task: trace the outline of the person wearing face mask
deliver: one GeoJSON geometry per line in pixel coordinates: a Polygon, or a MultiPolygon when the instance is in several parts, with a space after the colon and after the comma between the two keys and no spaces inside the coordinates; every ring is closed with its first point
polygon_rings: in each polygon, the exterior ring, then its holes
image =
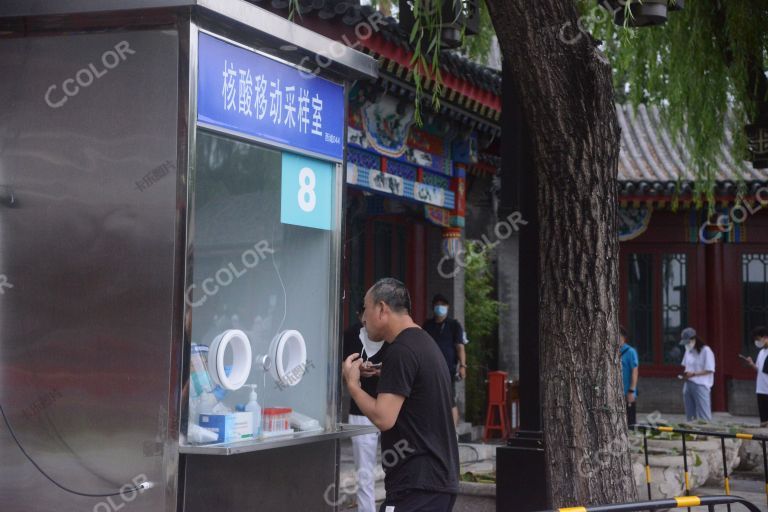
{"type": "Polygon", "coordinates": [[[379,512],[450,512],[455,504],[459,485],[459,459],[456,432],[451,420],[451,379],[440,350],[429,335],[412,320],[410,294],[402,281],[392,278],[383,278],[376,282],[365,295],[363,323],[371,340],[384,340],[388,347],[381,369],[376,399],[361,389],[361,373],[362,359],[359,354],[352,354],[343,362],[342,371],[349,393],[360,409],[381,431],[381,459],[385,474],[386,498],[379,512]]]}
{"type": "Polygon", "coordinates": [[[464,331],[461,325],[457,320],[448,318],[450,303],[444,295],[436,294],[432,301],[434,317],[426,321],[422,327],[435,341],[443,354],[453,381],[453,406],[452,410],[454,425],[458,425],[459,415],[456,398],[456,386],[458,381],[466,378],[466,360],[464,331]]]}
{"type": "MultiPolygon", "coordinates": [[[[354,354],[359,353],[364,362],[360,365],[361,388],[373,398],[377,397],[377,388],[381,371],[379,367],[375,366],[382,362],[387,350],[387,345],[384,341],[374,342],[370,340],[362,323],[362,314],[365,307],[361,304],[357,310],[357,322],[345,330],[343,342],[343,360],[354,354]]],[[[352,437],[353,457],[355,462],[357,478],[357,512],[375,512],[376,508],[375,499],[375,472],[377,461],[377,451],[380,433],[372,433],[352,437]]],[[[350,400],[350,408],[349,423],[353,425],[361,425],[372,426],[373,424],[363,413],[354,400],[350,400]]]]}
{"type": "Polygon", "coordinates": [[[746,357],[740,354],[738,356],[757,372],[756,383],[756,394],[761,426],[764,427],[768,426],[768,328],[764,326],[760,326],[753,329],[751,333],[751,337],[759,351],[756,362],[753,362],[752,357],[746,357]]]}
{"type": "Polygon", "coordinates": [[[682,330],[680,345],[684,345],[686,350],[682,363],[685,369],[682,377],[684,381],[683,392],[685,412],[687,420],[702,419],[711,422],[711,389],[714,383],[715,361],[714,354],[692,327],[688,327],[682,330]]]}

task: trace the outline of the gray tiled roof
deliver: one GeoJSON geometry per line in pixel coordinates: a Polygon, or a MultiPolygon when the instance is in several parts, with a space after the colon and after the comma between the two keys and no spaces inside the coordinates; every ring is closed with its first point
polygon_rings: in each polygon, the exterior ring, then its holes
{"type": "MultiPolygon", "coordinates": [[[[616,107],[621,134],[621,148],[618,175],[623,193],[640,193],[652,191],[663,194],[672,192],[678,179],[682,179],[686,189],[691,187],[689,182],[693,179],[690,156],[687,151],[679,142],[674,140],[662,122],[658,108],[654,106],[639,105],[635,111],[631,105],[617,105],[616,107]]],[[[736,161],[734,155],[732,130],[725,126],[726,142],[720,149],[717,172],[718,188],[722,193],[734,189],[740,174],[747,183],[755,184],[768,182],[768,169],[754,169],[749,161],[736,161]]]]}

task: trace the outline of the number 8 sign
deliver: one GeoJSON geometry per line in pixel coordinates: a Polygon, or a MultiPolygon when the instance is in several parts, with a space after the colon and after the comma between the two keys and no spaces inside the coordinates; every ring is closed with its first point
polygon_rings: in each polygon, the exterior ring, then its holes
{"type": "Polygon", "coordinates": [[[284,152],[282,156],[281,203],[281,223],[327,230],[332,229],[333,185],[334,164],[320,160],[284,152]]]}
{"type": "Polygon", "coordinates": [[[299,182],[300,186],[298,194],[298,202],[301,209],[305,212],[312,212],[315,208],[317,203],[315,190],[316,182],[316,176],[314,171],[309,167],[303,167],[299,174],[299,182]]]}

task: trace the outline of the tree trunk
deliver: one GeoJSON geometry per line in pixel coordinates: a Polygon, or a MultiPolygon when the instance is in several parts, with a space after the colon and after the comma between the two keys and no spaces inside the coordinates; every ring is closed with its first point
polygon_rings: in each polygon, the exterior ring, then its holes
{"type": "Polygon", "coordinates": [[[601,57],[592,38],[576,30],[578,14],[573,0],[488,0],[488,4],[504,58],[503,62],[517,79],[515,84],[504,83],[504,94],[517,94],[522,106],[524,124],[529,131],[534,169],[538,182],[538,204],[540,261],[539,266],[542,414],[549,488],[555,507],[635,501],[637,495],[631,467],[624,401],[621,390],[618,334],[618,242],[616,230],[616,184],[619,149],[619,131],[614,107],[610,65],[601,57]]]}

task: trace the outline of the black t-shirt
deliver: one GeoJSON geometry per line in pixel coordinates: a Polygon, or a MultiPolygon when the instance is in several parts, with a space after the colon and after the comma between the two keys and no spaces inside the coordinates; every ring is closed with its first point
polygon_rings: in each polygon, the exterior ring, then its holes
{"type": "Polygon", "coordinates": [[[385,486],[388,498],[395,498],[409,490],[422,490],[457,494],[459,465],[457,440],[452,415],[452,382],[440,350],[427,333],[419,328],[410,328],[401,332],[390,345],[384,357],[377,393],[390,393],[404,396],[405,400],[394,426],[381,434],[382,463],[385,473],[385,486]]]}
{"type": "Polygon", "coordinates": [[[423,328],[434,340],[437,344],[444,357],[449,369],[449,372],[452,376],[456,371],[456,367],[458,360],[456,345],[463,344],[463,329],[459,321],[447,317],[443,322],[437,322],[433,318],[428,320],[424,323],[423,328]]]}
{"type": "MultiPolygon", "coordinates": [[[[359,323],[354,324],[344,331],[343,348],[343,360],[345,360],[349,355],[362,352],[363,346],[359,336],[363,324],[359,323]]],[[[379,377],[361,377],[361,388],[375,399],[377,395],[377,386],[379,381],[379,377]]],[[[380,350],[372,357],[366,357],[367,360],[375,364],[383,361],[384,356],[388,348],[388,343],[384,342],[380,350]]],[[[350,409],[349,413],[355,415],[364,415],[354,400],[350,400],[350,409]]]]}

